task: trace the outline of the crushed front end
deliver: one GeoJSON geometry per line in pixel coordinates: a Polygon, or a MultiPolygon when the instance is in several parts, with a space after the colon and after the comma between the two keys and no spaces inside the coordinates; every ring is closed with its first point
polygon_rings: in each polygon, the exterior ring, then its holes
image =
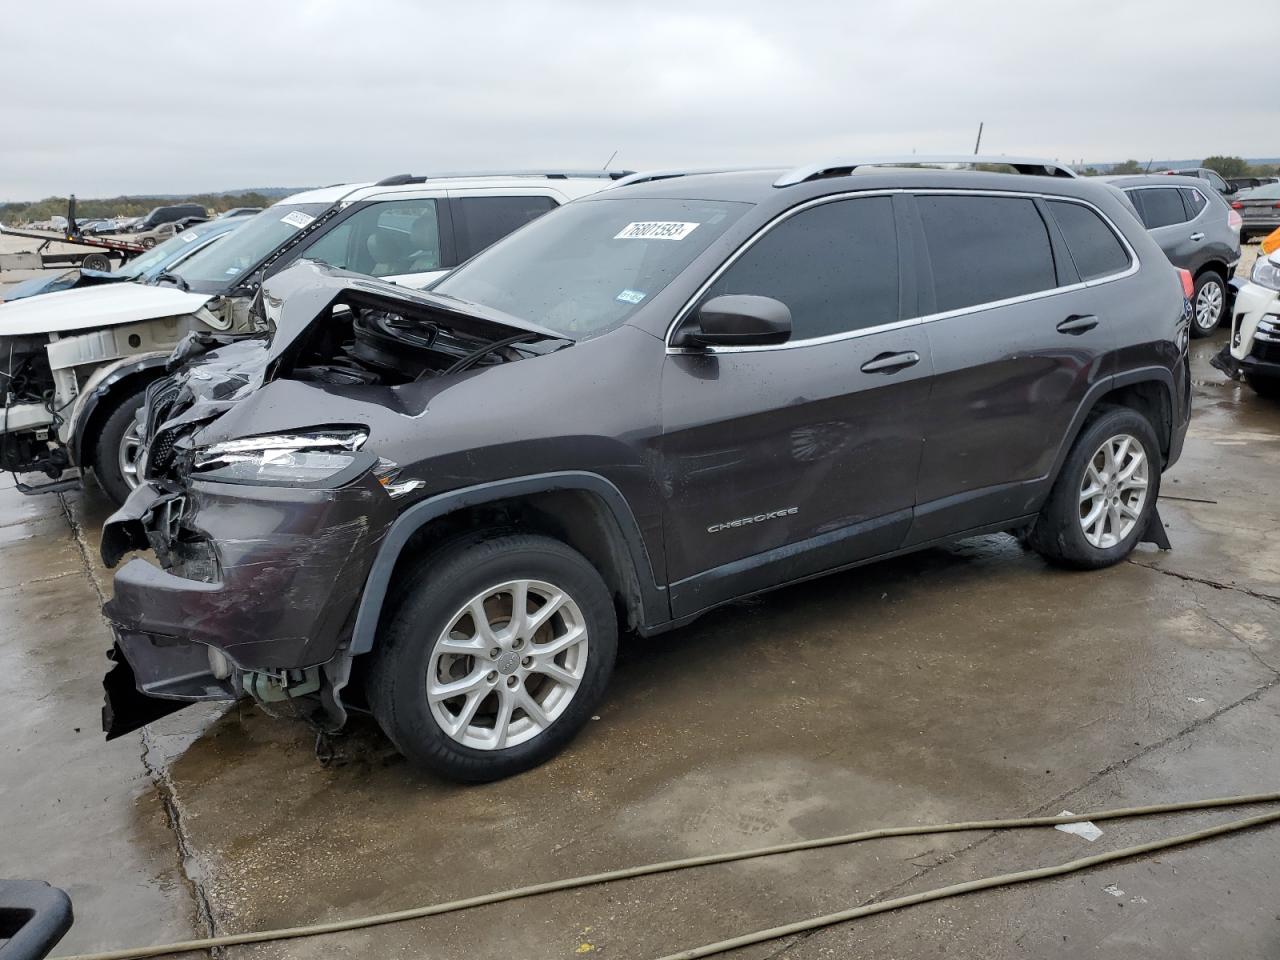
{"type": "Polygon", "coordinates": [[[102,560],[111,568],[133,550],[152,550],[160,565],[135,557],[119,568],[104,614],[116,634],[103,723],[110,739],[193,702],[251,697],[267,709],[313,720],[328,731],[340,727],[347,717],[340,697],[353,665],[349,647],[356,611],[380,544],[401,510],[426,484],[379,455],[398,437],[418,437],[429,385],[477,365],[501,364],[565,343],[540,332],[515,330],[499,321],[454,313],[456,308],[383,284],[303,264],[277,274],[264,291],[268,336],[221,342],[209,337],[186,340],[170,363],[172,374],[150,386],[137,424],[146,448],[139,462],[143,482],[103,527],[102,560]],[[412,390],[416,400],[394,391],[399,385],[412,390]]]}
{"type": "Polygon", "coordinates": [[[332,485],[282,486],[196,480],[183,485],[150,481],[137,489],[103,529],[103,557],[110,564],[131,549],[153,548],[161,567],[137,557],[118,569],[112,598],[103,608],[116,636],[104,724],[109,739],[154,720],[157,707],[131,694],[129,680],[140,697],[180,703],[251,696],[265,704],[289,702],[308,713],[325,706],[319,696],[345,680],[341,646],[380,540],[396,514],[388,496],[371,471],[377,458],[357,454],[350,469],[332,485]]]}

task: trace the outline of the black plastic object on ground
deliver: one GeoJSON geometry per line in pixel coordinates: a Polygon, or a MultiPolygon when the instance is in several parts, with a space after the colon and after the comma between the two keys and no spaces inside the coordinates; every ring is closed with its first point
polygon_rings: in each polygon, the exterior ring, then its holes
{"type": "Polygon", "coordinates": [[[39,960],[46,957],[72,926],[73,914],[71,901],[65,892],[42,881],[12,880],[0,880],[0,960],[39,960]]]}

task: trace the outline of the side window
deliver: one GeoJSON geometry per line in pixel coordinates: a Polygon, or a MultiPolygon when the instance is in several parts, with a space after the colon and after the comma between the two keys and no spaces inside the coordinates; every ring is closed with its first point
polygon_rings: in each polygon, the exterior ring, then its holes
{"type": "Polygon", "coordinates": [[[1208,183],[1216,190],[1224,194],[1229,189],[1224,179],[1213,171],[1209,170],[1205,175],[1208,183]]]}
{"type": "Polygon", "coordinates": [[[1091,209],[1081,204],[1050,200],[1047,204],[1065,239],[1069,253],[1082,279],[1091,280],[1121,272],[1127,268],[1130,262],[1129,255],[1110,227],[1091,209]]]}
{"type": "Polygon", "coordinates": [[[303,258],[322,262],[334,267],[345,267],[349,254],[349,245],[353,228],[353,220],[347,220],[330,230],[315,241],[301,254],[303,258]]]}
{"type": "Polygon", "coordinates": [[[824,203],[788,218],[759,239],[711,286],[703,300],[726,294],[746,294],[772,297],[786,304],[792,315],[794,341],[863,329],[899,319],[899,289],[896,226],[890,197],[872,197],[824,203]]]}
{"type": "Polygon", "coordinates": [[[552,198],[544,196],[490,196],[486,197],[455,197],[450,201],[459,262],[464,261],[525,224],[541,216],[557,206],[552,198]]]}
{"type": "Polygon", "coordinates": [[[299,256],[322,260],[331,266],[377,277],[426,272],[442,268],[436,199],[414,199],[395,201],[374,201],[357,211],[340,224],[318,239],[299,256]]]}
{"type": "Polygon", "coordinates": [[[1192,219],[1198,216],[1203,210],[1207,203],[1206,198],[1197,190],[1190,188],[1179,188],[1184,204],[1192,219]]]}
{"type": "Polygon", "coordinates": [[[924,227],[933,275],[937,311],[943,312],[1052,289],[1058,285],[1048,230],[1033,200],[1024,198],[940,195],[921,195],[916,198],[924,227]]]}
{"type": "Polygon", "coordinates": [[[1140,210],[1144,224],[1149,230],[1185,222],[1188,218],[1179,190],[1168,188],[1149,188],[1135,191],[1135,196],[1141,196],[1140,210]]]}

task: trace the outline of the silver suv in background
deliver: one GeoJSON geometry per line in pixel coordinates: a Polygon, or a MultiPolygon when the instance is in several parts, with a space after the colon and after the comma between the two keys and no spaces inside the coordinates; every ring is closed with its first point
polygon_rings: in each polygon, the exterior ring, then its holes
{"type": "Polygon", "coordinates": [[[1241,257],[1241,217],[1220,194],[1200,178],[1159,174],[1099,178],[1123,191],[1134,207],[1140,219],[1175,267],[1186,269],[1194,277],[1192,337],[1208,337],[1230,313],[1230,299],[1233,292],[1229,282],[1241,257]]]}

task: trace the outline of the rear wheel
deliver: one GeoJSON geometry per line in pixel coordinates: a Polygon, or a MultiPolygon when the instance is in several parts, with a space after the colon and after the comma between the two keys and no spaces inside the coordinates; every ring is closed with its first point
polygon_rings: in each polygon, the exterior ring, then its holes
{"type": "Polygon", "coordinates": [[[574,737],[599,702],[612,670],[617,646],[617,623],[610,593],[597,572],[582,556],[557,540],[539,536],[514,535],[460,541],[434,554],[409,575],[380,638],[369,676],[369,698],[375,717],[397,747],[411,762],[453,779],[474,782],[496,780],[528,769],[550,759],[574,737]]]}
{"type": "Polygon", "coordinates": [[[1191,333],[1193,337],[1202,338],[1211,335],[1218,327],[1225,313],[1226,295],[1226,287],[1223,278],[1213,271],[1206,271],[1196,278],[1192,300],[1192,316],[1191,333]]]}
{"type": "Polygon", "coordinates": [[[120,505],[139,484],[138,459],[141,452],[141,444],[137,424],[137,414],[145,399],[145,388],[122,398],[104,423],[94,447],[93,468],[99,484],[112,500],[120,505]]]}
{"type": "Polygon", "coordinates": [[[109,271],[111,266],[110,260],[107,255],[99,253],[93,253],[85,256],[81,262],[81,268],[101,272],[109,271]]]}
{"type": "Polygon", "coordinates": [[[1152,426],[1144,416],[1131,408],[1111,407],[1089,423],[1075,442],[1028,539],[1032,547],[1050,562],[1078,569],[1094,569],[1112,565],[1127,557],[1146,530],[1155,507],[1160,481],[1160,448],[1152,426]]]}

